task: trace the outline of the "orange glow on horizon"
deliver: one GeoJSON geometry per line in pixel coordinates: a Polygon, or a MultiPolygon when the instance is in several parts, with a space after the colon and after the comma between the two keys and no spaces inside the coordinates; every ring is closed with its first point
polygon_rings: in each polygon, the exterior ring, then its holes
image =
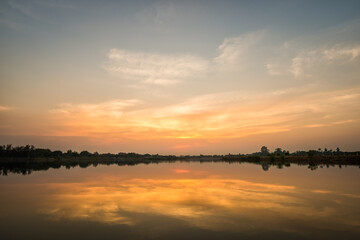
{"type": "MultiPolygon", "coordinates": [[[[292,92],[285,94],[281,97],[265,96],[259,99],[255,98],[248,100],[246,106],[240,107],[232,100],[225,106],[196,101],[186,103],[186,112],[180,111],[177,105],[156,109],[143,109],[131,110],[128,105],[135,107],[140,104],[134,100],[118,100],[96,105],[64,105],[50,112],[50,122],[54,125],[53,129],[47,129],[46,135],[55,136],[76,136],[99,137],[108,138],[110,142],[112,138],[133,139],[137,140],[146,139],[225,139],[238,138],[251,135],[284,132],[300,128],[310,128],[352,123],[356,122],[360,119],[349,119],[348,107],[355,101],[360,101],[360,94],[352,95],[347,91],[339,91],[321,95],[299,96],[292,96],[292,92]],[[344,112],[342,116],[338,113],[331,118],[330,112],[335,108],[344,112]],[[314,113],[327,118],[313,118],[314,113]]],[[[178,149],[190,147],[190,145],[180,144],[173,147],[178,149]]],[[[212,99],[218,99],[215,94],[212,99]]]]}
{"type": "Polygon", "coordinates": [[[190,170],[182,169],[174,169],[173,171],[176,173],[182,174],[183,173],[190,173],[190,170]]]}
{"type": "MultiPolygon", "coordinates": [[[[292,91],[281,93],[273,93],[262,96],[247,97],[246,105],[234,98],[235,93],[223,94],[216,94],[200,98],[191,99],[182,103],[161,107],[144,107],[140,100],[116,100],[95,104],[63,104],[45,114],[27,119],[26,124],[22,124],[18,121],[11,125],[3,125],[0,129],[4,135],[19,136],[57,137],[62,138],[81,137],[90,144],[99,146],[111,146],[126,145],[125,151],[145,152],[190,153],[208,153],[210,146],[218,146],[218,153],[226,151],[225,142],[233,141],[231,153],[235,150],[236,140],[248,138],[259,135],[256,150],[261,146],[268,135],[277,136],[280,132],[292,137],[294,145],[298,142],[310,137],[312,132],[305,129],[313,129],[317,131],[317,142],[330,140],[328,133],[332,131],[332,135],[344,133],[348,136],[354,133],[354,127],[359,127],[359,116],[354,115],[354,109],[359,108],[360,94],[355,93],[359,88],[349,90],[340,90],[301,96],[292,91]],[[295,138],[295,135],[302,135],[307,132],[305,136],[295,138]],[[151,150],[155,143],[158,150],[151,150]],[[23,129],[15,124],[25,127],[23,129]]],[[[274,143],[282,141],[281,137],[273,137],[271,142],[274,143]]],[[[7,110],[6,114],[12,114],[11,110],[7,110]]],[[[102,149],[93,149],[98,152],[102,149]]]]}

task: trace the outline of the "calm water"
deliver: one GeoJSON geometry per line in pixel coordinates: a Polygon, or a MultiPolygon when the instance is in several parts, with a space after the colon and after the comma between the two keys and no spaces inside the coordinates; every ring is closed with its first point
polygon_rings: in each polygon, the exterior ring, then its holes
{"type": "Polygon", "coordinates": [[[101,166],[95,167],[38,171],[26,176],[12,174],[0,177],[0,227],[2,239],[233,239],[313,239],[317,238],[336,239],[360,239],[360,171],[359,167],[323,168],[312,171],[304,166],[293,166],[283,169],[271,168],[267,171],[263,171],[260,165],[244,164],[210,163],[164,163],[159,164],[128,166],[101,166]]]}

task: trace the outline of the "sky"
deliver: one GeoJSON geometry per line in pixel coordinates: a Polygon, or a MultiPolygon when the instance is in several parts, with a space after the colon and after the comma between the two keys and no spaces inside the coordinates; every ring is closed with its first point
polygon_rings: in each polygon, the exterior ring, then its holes
{"type": "Polygon", "coordinates": [[[278,147],[292,151],[323,148],[351,151],[359,150],[360,136],[360,1],[275,1],[134,1],[0,0],[0,144],[24,145],[29,144],[45,148],[65,150],[109,152],[132,152],[158,154],[206,154],[249,153],[257,151],[264,145],[273,150],[278,147]]]}

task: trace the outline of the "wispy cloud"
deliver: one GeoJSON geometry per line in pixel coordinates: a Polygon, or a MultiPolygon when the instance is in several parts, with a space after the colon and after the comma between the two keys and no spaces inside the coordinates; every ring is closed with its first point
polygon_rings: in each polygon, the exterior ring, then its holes
{"type": "Polygon", "coordinates": [[[242,35],[232,38],[226,38],[218,48],[218,53],[213,59],[206,59],[192,55],[186,54],[165,54],[146,52],[138,52],[121,49],[111,49],[107,56],[108,60],[104,65],[104,69],[108,72],[117,76],[121,79],[128,80],[132,80],[142,84],[164,85],[170,85],[179,83],[193,79],[200,78],[204,79],[207,76],[212,73],[224,74],[224,71],[239,70],[246,68],[249,54],[252,47],[256,45],[263,37],[265,31],[259,31],[242,35]]]}
{"type": "Polygon", "coordinates": [[[266,64],[265,65],[266,69],[269,75],[277,76],[278,75],[282,75],[283,73],[282,66],[278,64],[274,63],[268,63],[266,64]]]}
{"type": "Polygon", "coordinates": [[[354,44],[337,43],[330,46],[320,47],[303,50],[304,49],[293,49],[288,46],[279,50],[286,57],[280,58],[277,57],[275,61],[271,61],[265,64],[266,69],[268,74],[273,76],[280,75],[285,75],[292,76],[296,78],[307,77],[319,77],[323,78],[324,73],[328,72],[331,75],[334,71],[333,69],[343,68],[345,66],[351,66],[359,60],[360,52],[360,45],[354,44]]]}
{"type": "Polygon", "coordinates": [[[0,111],[7,111],[13,109],[11,107],[3,106],[0,105],[0,111]]]}
{"type": "MultiPolygon", "coordinates": [[[[305,89],[290,89],[286,91],[269,93],[261,96],[248,94],[244,95],[238,92],[232,92],[206,95],[188,99],[177,104],[159,107],[143,107],[140,100],[116,100],[95,104],[63,104],[51,111],[53,123],[58,127],[49,134],[54,135],[104,137],[111,139],[162,139],[166,138],[175,139],[220,139],[237,138],[257,134],[282,132],[300,128],[308,128],[329,126],[343,124],[348,124],[358,121],[351,112],[360,110],[360,96],[357,92],[359,88],[353,89],[331,91],[316,93],[310,93],[305,89]]],[[[187,144],[178,146],[178,148],[186,148],[187,144]]]]}
{"type": "Polygon", "coordinates": [[[258,43],[263,37],[265,31],[260,31],[254,32],[231,38],[225,38],[222,44],[218,48],[218,55],[213,60],[215,64],[227,68],[231,67],[235,67],[239,69],[244,68],[244,64],[245,64],[249,53],[252,47],[258,43]]]}
{"type": "Polygon", "coordinates": [[[127,109],[131,107],[135,106],[141,103],[141,101],[136,99],[132,99],[124,100],[115,99],[113,100],[97,104],[78,104],[78,105],[67,103],[62,104],[56,109],[49,111],[52,113],[68,114],[73,115],[78,113],[82,113],[91,116],[101,116],[105,115],[109,116],[118,117],[122,116],[127,109]]]}
{"type": "Polygon", "coordinates": [[[125,50],[111,49],[108,55],[108,63],[103,67],[110,73],[115,74],[119,77],[128,80],[133,80],[147,84],[164,85],[174,84],[181,82],[186,78],[195,76],[207,68],[207,61],[201,58],[190,55],[170,55],[154,53],[133,52],[125,50]]]}
{"type": "Polygon", "coordinates": [[[316,76],[318,72],[325,68],[331,70],[335,66],[340,66],[353,61],[357,60],[360,53],[360,45],[348,46],[335,45],[331,47],[323,49],[315,49],[307,51],[302,52],[292,59],[291,64],[289,71],[296,77],[304,75],[316,76]]]}
{"type": "MultiPolygon", "coordinates": [[[[326,44],[320,47],[311,47],[311,43],[301,47],[294,42],[273,43],[264,48],[264,43],[273,37],[268,30],[261,30],[226,39],[218,47],[215,57],[206,59],[187,54],[165,54],[146,52],[136,52],[122,49],[110,49],[108,56],[108,60],[104,65],[104,69],[108,72],[115,75],[124,80],[133,80],[131,86],[148,85],[172,85],[186,81],[191,83],[193,79],[199,79],[203,82],[214,82],[224,78],[228,82],[235,82],[239,79],[250,81],[267,78],[272,75],[271,81],[277,84],[278,79],[285,77],[292,79],[311,79],[317,82],[326,81],[330,84],[336,84],[339,74],[344,74],[342,69],[352,68],[346,73],[350,74],[358,71],[356,67],[360,57],[360,45],[356,43],[335,42],[326,44]]],[[[262,80],[265,86],[270,84],[262,80]]],[[[352,81],[353,76],[347,80],[352,81]]]]}
{"type": "Polygon", "coordinates": [[[346,46],[336,45],[332,47],[332,48],[324,50],[322,53],[324,57],[325,58],[331,61],[333,61],[341,59],[344,61],[352,61],[359,57],[360,55],[360,45],[350,46],[346,46]]]}

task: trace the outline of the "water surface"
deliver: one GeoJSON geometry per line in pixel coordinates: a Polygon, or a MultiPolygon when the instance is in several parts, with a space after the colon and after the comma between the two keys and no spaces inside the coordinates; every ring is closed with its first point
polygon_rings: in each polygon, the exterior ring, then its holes
{"type": "Polygon", "coordinates": [[[178,162],[130,166],[102,166],[83,168],[78,167],[68,170],[64,168],[35,172],[25,176],[14,174],[0,177],[0,228],[3,239],[62,239],[66,238],[97,239],[283,239],[312,239],[316,238],[339,239],[360,239],[360,171],[359,167],[322,168],[312,171],[304,166],[292,166],[288,168],[280,169],[273,167],[268,171],[263,171],[259,165],[248,164],[208,163],[182,163],[178,162]]]}

